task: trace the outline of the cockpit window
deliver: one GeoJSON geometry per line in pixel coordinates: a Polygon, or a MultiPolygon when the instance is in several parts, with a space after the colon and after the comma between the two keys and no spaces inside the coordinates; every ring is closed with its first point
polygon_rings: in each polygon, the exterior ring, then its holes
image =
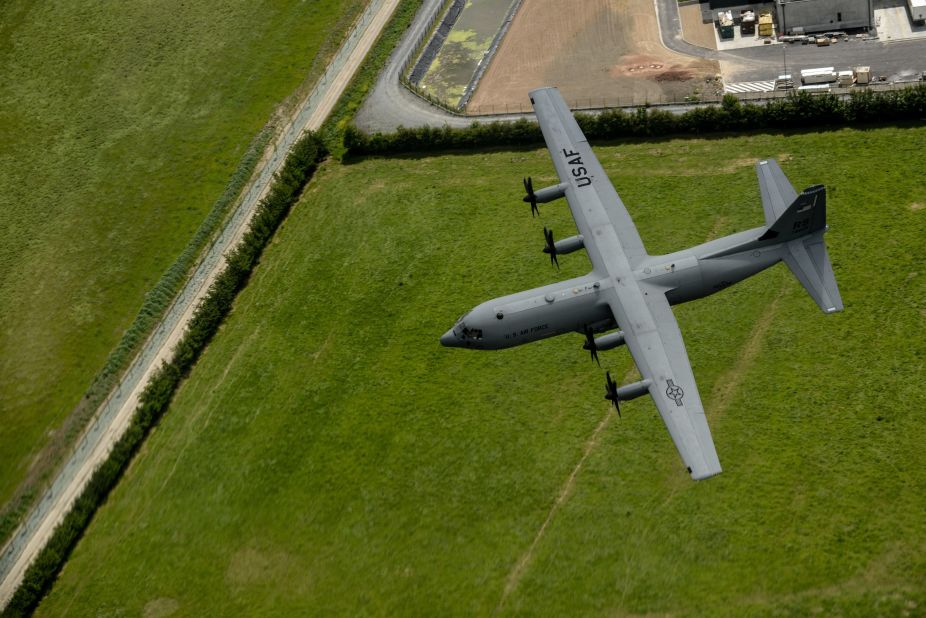
{"type": "Polygon", "coordinates": [[[480,340],[483,338],[483,333],[482,329],[471,328],[467,327],[465,323],[461,320],[457,325],[454,330],[455,331],[459,330],[463,338],[470,338],[480,340]]]}

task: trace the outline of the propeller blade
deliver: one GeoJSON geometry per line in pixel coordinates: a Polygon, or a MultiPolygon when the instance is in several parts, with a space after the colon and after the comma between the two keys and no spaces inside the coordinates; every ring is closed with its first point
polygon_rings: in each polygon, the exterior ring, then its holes
{"type": "Polygon", "coordinates": [[[590,326],[586,325],[585,329],[586,341],[583,348],[590,351],[591,358],[595,360],[600,368],[600,361],[598,355],[598,349],[595,341],[593,332],[590,326]]]}
{"type": "Polygon", "coordinates": [[[545,226],[544,229],[545,246],[543,252],[550,254],[551,265],[554,265],[559,269],[557,253],[552,230],[548,230],[545,226]]]}
{"type": "Polygon", "coordinates": [[[522,180],[526,193],[525,197],[523,199],[524,202],[530,203],[532,218],[540,214],[537,205],[537,199],[533,189],[531,177],[527,177],[522,180]]]}
{"type": "Polygon", "coordinates": [[[606,372],[606,392],[605,399],[611,401],[615,408],[620,418],[621,416],[619,403],[619,398],[617,392],[617,383],[612,380],[609,372],[606,372]]]}

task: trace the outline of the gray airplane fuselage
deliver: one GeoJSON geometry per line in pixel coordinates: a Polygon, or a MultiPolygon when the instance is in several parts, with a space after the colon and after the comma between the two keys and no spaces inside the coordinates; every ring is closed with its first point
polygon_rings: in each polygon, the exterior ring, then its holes
{"type": "MultiPolygon", "coordinates": [[[[569,332],[584,332],[587,326],[598,332],[617,327],[607,302],[601,298],[601,291],[613,285],[609,276],[592,272],[584,276],[501,297],[482,303],[465,315],[440,338],[444,346],[480,349],[499,349],[512,347],[569,332]]],[[[785,250],[785,243],[756,245],[755,239],[767,228],[757,227],[670,254],[644,258],[633,273],[635,279],[662,287],[670,304],[674,305],[701,298],[722,290],[781,261],[785,250]]]]}

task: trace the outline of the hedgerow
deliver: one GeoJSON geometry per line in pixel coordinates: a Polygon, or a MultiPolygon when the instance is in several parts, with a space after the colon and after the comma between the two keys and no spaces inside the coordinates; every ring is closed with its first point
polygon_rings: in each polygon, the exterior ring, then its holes
{"type": "Polygon", "coordinates": [[[98,468],[74,505],[26,573],[22,582],[4,612],[4,616],[29,615],[49,589],[98,508],[106,499],[148,434],[166,412],[176,390],[231,309],[235,298],[247,282],[263,251],[327,152],[322,140],[315,133],[309,133],[294,145],[266,197],[261,200],[241,242],[227,257],[227,265],[209,288],[207,294],[196,310],[170,361],[162,364],[146,385],[130,425],[103,464],[98,468]]]}
{"type": "Polygon", "coordinates": [[[323,136],[326,146],[334,156],[340,158],[343,140],[343,134],[351,125],[352,120],[359,110],[368,93],[372,90],[389,57],[410,25],[423,0],[403,0],[396,8],[393,15],[377,41],[366,57],[323,125],[319,131],[323,136]]]}
{"type": "MultiPolygon", "coordinates": [[[[588,139],[607,139],[764,130],[781,130],[812,127],[828,127],[904,121],[926,120],[926,83],[904,89],[884,92],[858,91],[843,99],[832,94],[814,95],[803,92],[762,105],[743,103],[731,95],[725,96],[721,105],[698,107],[679,115],[656,108],[639,108],[629,112],[621,109],[609,110],[596,114],[576,114],[577,121],[588,139]]],[[[522,119],[511,123],[500,122],[488,124],[475,123],[468,128],[424,127],[410,129],[402,127],[392,133],[367,135],[352,125],[345,130],[344,144],[348,157],[494,147],[534,145],[543,142],[538,124],[522,119]]]]}

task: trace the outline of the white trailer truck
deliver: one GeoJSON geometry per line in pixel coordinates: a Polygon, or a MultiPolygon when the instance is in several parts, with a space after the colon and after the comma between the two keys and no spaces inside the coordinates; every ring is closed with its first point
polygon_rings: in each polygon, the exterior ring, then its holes
{"type": "Polygon", "coordinates": [[[824,67],[826,68],[806,69],[801,71],[801,80],[802,84],[807,85],[828,84],[837,81],[838,76],[833,67],[824,67]]]}
{"type": "Polygon", "coordinates": [[[915,24],[922,25],[926,24],[926,0],[907,0],[909,9],[910,11],[911,19],[915,24]]]}

